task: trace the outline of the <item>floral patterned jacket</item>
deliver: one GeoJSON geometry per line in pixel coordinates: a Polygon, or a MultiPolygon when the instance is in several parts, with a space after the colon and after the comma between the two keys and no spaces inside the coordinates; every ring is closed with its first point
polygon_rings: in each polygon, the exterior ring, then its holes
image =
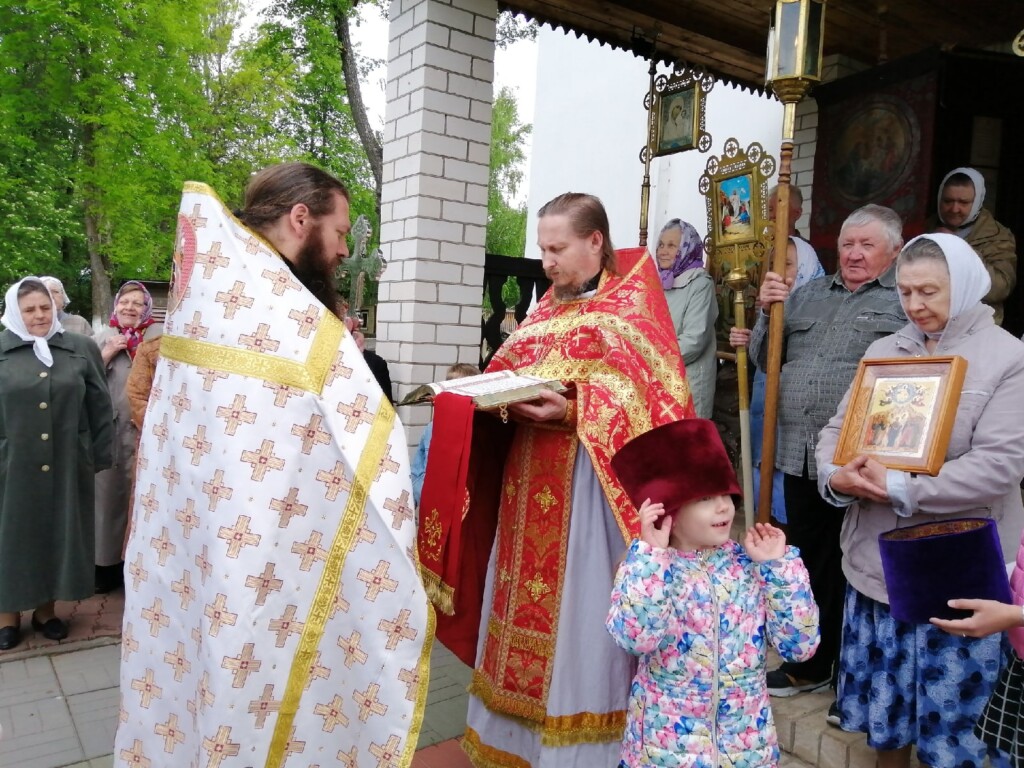
{"type": "Polygon", "coordinates": [[[807,571],[796,548],[788,547],[783,558],[762,563],[753,562],[738,543],[730,541],[720,547],[699,553],[657,548],[635,539],[615,578],[607,627],[617,644],[641,658],[632,686],[622,753],[622,765],[709,768],[716,766],[749,768],[778,765],[779,751],[765,680],[766,652],[769,638],[784,659],[798,661],[812,657],[819,643],[818,609],[810,590],[807,571]]]}

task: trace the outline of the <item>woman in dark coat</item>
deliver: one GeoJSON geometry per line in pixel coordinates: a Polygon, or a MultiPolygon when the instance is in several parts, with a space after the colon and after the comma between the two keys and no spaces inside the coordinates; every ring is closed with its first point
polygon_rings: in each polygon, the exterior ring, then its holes
{"type": "Polygon", "coordinates": [[[48,290],[38,278],[28,277],[8,289],[1,321],[6,328],[0,336],[0,650],[12,649],[21,641],[20,612],[33,608],[32,627],[49,639],[58,640],[67,636],[67,624],[55,615],[54,600],[83,600],[94,593],[94,472],[110,465],[113,436],[113,413],[99,350],[91,340],[78,334],[64,333],[48,290]]]}

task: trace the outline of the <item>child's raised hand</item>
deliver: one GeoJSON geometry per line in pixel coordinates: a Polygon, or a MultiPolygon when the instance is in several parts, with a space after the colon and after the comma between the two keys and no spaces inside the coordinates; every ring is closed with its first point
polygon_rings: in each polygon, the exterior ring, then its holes
{"type": "Polygon", "coordinates": [[[756,562],[762,562],[780,558],[785,554],[786,542],[785,534],[779,529],[769,524],[758,523],[746,531],[743,543],[745,550],[752,560],[756,562]]]}
{"type": "Polygon", "coordinates": [[[652,503],[650,499],[645,499],[639,510],[641,540],[653,547],[662,548],[668,548],[672,519],[666,512],[663,503],[652,503]]]}

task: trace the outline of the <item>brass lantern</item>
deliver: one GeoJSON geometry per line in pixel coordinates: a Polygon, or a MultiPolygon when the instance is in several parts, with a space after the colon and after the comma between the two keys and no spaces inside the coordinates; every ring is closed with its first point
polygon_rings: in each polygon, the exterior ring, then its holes
{"type": "Polygon", "coordinates": [[[781,101],[786,102],[793,96],[797,100],[802,97],[810,86],[821,81],[825,0],[777,0],[768,39],[766,82],[781,101]]]}

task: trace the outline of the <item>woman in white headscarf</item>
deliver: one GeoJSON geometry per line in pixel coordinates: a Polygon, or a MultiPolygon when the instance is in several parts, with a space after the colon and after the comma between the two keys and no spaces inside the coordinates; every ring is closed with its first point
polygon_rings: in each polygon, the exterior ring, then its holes
{"type": "Polygon", "coordinates": [[[54,600],[81,600],[94,594],[94,472],[110,465],[113,434],[113,412],[98,347],[83,336],[63,331],[50,293],[40,278],[28,277],[13,285],[6,293],[2,322],[6,329],[0,336],[0,651],[15,647],[21,640],[21,611],[32,610],[31,625],[48,639],[59,640],[67,636],[67,624],[56,616],[54,600]]]}
{"type": "Polygon", "coordinates": [[[42,276],[41,280],[47,287],[54,301],[57,313],[57,318],[64,330],[88,336],[94,336],[94,331],[90,323],[84,318],[78,315],[69,314],[66,310],[70,300],[61,281],[57,278],[52,276],[42,276]]]}
{"type": "Polygon", "coordinates": [[[955,234],[971,246],[986,268],[992,285],[982,301],[993,307],[995,324],[1002,325],[1003,303],[1015,287],[1017,258],[1013,233],[997,221],[983,205],[986,193],[984,177],[976,170],[969,167],[959,167],[948,173],[939,185],[937,217],[931,228],[934,232],[955,234]]]}
{"type": "MultiPolygon", "coordinates": [[[[1024,473],[1024,343],[994,324],[992,309],[980,303],[990,288],[990,277],[969,245],[955,235],[935,233],[912,239],[897,259],[897,287],[909,324],[898,332],[872,343],[864,359],[957,355],[967,359],[967,370],[943,466],[935,477],[890,469],[864,455],[839,468],[832,461],[849,400],[848,392],[836,414],[819,435],[816,451],[820,492],[836,506],[847,507],[841,535],[843,571],[847,579],[837,704],[844,730],[865,732],[882,768],[909,765],[911,745],[916,745],[919,762],[939,768],[982,764],[986,754],[993,766],[1006,764],[972,732],[998,678],[1003,659],[1000,634],[979,638],[947,634],[934,625],[903,622],[891,617],[878,540],[879,534],[896,528],[960,517],[994,518],[1007,560],[1012,560],[1024,520],[1019,484],[1024,473]]],[[[935,580],[946,578],[946,572],[935,572],[935,580]]]]}

